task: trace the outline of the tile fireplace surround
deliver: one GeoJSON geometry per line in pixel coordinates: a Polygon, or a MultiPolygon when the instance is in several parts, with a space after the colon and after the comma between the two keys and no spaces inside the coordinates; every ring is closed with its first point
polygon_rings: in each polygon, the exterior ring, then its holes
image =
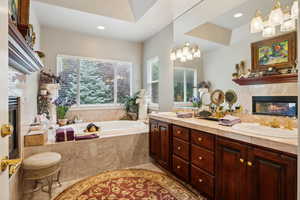
{"type": "Polygon", "coordinates": [[[282,84],[277,84],[259,85],[245,86],[241,86],[234,90],[237,92],[238,98],[238,102],[243,106],[244,110],[247,110],[250,114],[252,110],[252,96],[298,96],[297,85],[297,83],[280,83],[282,84]]]}

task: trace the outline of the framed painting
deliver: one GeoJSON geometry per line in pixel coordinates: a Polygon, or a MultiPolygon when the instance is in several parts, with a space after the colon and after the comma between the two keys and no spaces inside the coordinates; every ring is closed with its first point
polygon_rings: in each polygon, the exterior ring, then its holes
{"type": "Polygon", "coordinates": [[[28,31],[29,25],[29,14],[30,4],[30,0],[8,0],[9,14],[11,21],[17,26],[19,30],[22,34],[25,37],[28,31]]]}
{"type": "Polygon", "coordinates": [[[17,25],[19,21],[19,14],[20,0],[9,0],[8,3],[9,11],[9,15],[12,21],[17,25]]]}
{"type": "Polygon", "coordinates": [[[280,69],[285,68],[289,68],[293,67],[296,63],[297,53],[297,35],[295,31],[291,33],[272,38],[267,40],[257,42],[251,44],[252,62],[252,71],[256,72],[265,71],[270,67],[280,69]]]}

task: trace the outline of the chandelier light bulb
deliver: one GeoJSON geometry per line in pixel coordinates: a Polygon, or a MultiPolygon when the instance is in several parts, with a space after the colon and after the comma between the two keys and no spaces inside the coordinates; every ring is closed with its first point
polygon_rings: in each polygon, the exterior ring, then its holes
{"type": "Polygon", "coordinates": [[[299,15],[299,9],[298,0],[295,0],[292,5],[291,10],[291,18],[296,19],[298,19],[299,15]]]}
{"type": "Polygon", "coordinates": [[[279,1],[280,0],[276,0],[275,4],[269,16],[269,22],[271,26],[275,26],[280,25],[283,23],[284,19],[284,14],[281,8],[281,5],[279,1]]]}
{"type": "Polygon", "coordinates": [[[281,32],[288,32],[292,31],[296,29],[296,20],[292,18],[290,19],[289,19],[285,21],[284,22],[281,26],[280,29],[281,32]]]}
{"type": "Polygon", "coordinates": [[[186,62],[187,58],[186,60],[186,56],[185,58],[184,56],[180,58],[181,63],[182,62],[186,62]]]}
{"type": "Polygon", "coordinates": [[[263,37],[271,37],[275,36],[276,32],[276,30],[274,26],[268,25],[264,27],[263,33],[263,37]]]}
{"type": "Polygon", "coordinates": [[[251,26],[250,24],[251,33],[258,33],[263,31],[264,27],[262,16],[260,11],[258,9],[255,16],[251,21],[251,26]]]}
{"type": "Polygon", "coordinates": [[[183,56],[181,48],[180,50],[179,48],[176,52],[176,54],[177,58],[181,58],[183,56]]]}
{"type": "Polygon", "coordinates": [[[192,53],[188,53],[187,58],[187,60],[193,60],[193,56],[192,53]]]}
{"type": "Polygon", "coordinates": [[[177,60],[176,59],[176,55],[175,51],[172,51],[170,55],[170,59],[173,61],[177,60]]]}

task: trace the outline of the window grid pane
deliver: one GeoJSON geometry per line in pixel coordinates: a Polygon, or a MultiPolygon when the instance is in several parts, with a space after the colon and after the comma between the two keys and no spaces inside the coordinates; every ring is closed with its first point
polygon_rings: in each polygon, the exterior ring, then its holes
{"type": "Polygon", "coordinates": [[[185,83],[186,89],[186,102],[188,102],[193,98],[194,94],[194,90],[195,84],[194,86],[195,80],[194,81],[195,77],[195,71],[190,70],[186,70],[186,85],[185,83]]]}
{"type": "Polygon", "coordinates": [[[63,80],[65,80],[62,84],[59,93],[60,96],[65,97],[78,97],[77,103],[81,105],[89,105],[120,103],[124,103],[124,96],[131,96],[131,70],[132,64],[127,62],[113,61],[108,61],[76,57],[66,56],[58,56],[58,68],[61,70],[60,74],[63,80]]]}
{"type": "Polygon", "coordinates": [[[192,98],[194,95],[194,88],[196,85],[196,70],[187,69],[181,68],[175,68],[174,71],[174,101],[177,102],[189,102],[192,98]]]}
{"type": "Polygon", "coordinates": [[[174,74],[174,96],[175,102],[184,102],[184,70],[179,69],[175,69],[174,74]]]}

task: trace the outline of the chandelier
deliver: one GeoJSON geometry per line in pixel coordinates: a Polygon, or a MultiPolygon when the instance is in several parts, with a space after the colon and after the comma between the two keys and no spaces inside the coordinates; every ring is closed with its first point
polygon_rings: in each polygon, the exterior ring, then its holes
{"type": "Polygon", "coordinates": [[[200,58],[201,56],[201,52],[198,46],[196,45],[191,46],[190,43],[185,43],[185,45],[181,48],[174,49],[171,51],[170,58],[173,62],[174,61],[178,59],[181,62],[185,62],[191,60],[193,60],[195,58],[200,58]]]}
{"type": "Polygon", "coordinates": [[[296,20],[298,19],[299,9],[298,4],[298,0],[295,0],[292,4],[291,8],[287,5],[285,9],[282,9],[281,5],[280,0],[275,0],[275,3],[269,15],[265,17],[263,17],[261,11],[257,10],[256,14],[251,21],[250,29],[251,33],[258,33],[262,32],[263,37],[271,37],[275,35],[276,35],[276,27],[280,25],[280,31],[283,32],[287,32],[292,31],[296,29],[296,20]]]}

